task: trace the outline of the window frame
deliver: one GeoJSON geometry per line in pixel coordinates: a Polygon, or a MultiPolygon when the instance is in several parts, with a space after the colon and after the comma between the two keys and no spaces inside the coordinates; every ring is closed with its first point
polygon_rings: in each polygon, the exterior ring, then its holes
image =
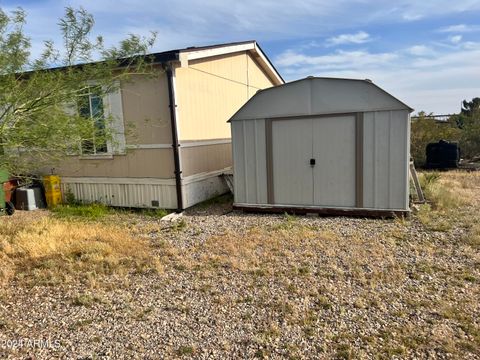
{"type": "MultiPolygon", "coordinates": [[[[85,93],[80,95],[79,98],[84,97],[88,98],[88,102],[89,118],[93,123],[94,127],[92,137],[91,139],[82,139],[79,145],[79,152],[81,158],[111,158],[113,154],[113,148],[110,140],[105,138],[105,151],[97,151],[97,145],[95,141],[95,134],[98,130],[105,131],[107,128],[106,117],[107,119],[106,104],[107,96],[96,95],[92,89],[96,88],[95,84],[89,84],[88,89],[85,93]],[[97,127],[97,122],[94,116],[94,111],[92,101],[95,96],[101,100],[101,113],[100,118],[103,123],[103,128],[97,127]],[[93,149],[92,153],[86,152],[83,143],[86,141],[90,141],[93,149]]],[[[81,115],[80,106],[79,101],[77,101],[76,108],[77,114],[81,115]]]]}

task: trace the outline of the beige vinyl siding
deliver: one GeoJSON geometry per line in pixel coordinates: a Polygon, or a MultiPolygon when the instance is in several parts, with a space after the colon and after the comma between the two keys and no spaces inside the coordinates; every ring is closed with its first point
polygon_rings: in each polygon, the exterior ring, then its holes
{"type": "MultiPolygon", "coordinates": [[[[122,82],[121,87],[123,114],[126,132],[126,145],[172,144],[171,134],[167,80],[165,73],[159,73],[158,77],[149,77],[141,75],[135,75],[128,81],[122,82]]],[[[174,170],[172,149],[128,149],[125,155],[115,155],[111,158],[96,159],[94,157],[87,159],[74,156],[68,157],[54,170],[62,176],[73,177],[120,177],[129,178],[148,177],[166,179],[174,177],[174,170]]]]}
{"type": "Polygon", "coordinates": [[[127,177],[131,178],[148,177],[164,179],[173,178],[174,174],[173,153],[171,149],[129,149],[126,155],[122,155],[114,156],[113,159],[82,159],[76,156],[72,156],[54,170],[62,176],[73,177],[85,176],[86,177],[127,177]]]}
{"type": "Polygon", "coordinates": [[[169,108],[169,98],[166,73],[162,72],[155,78],[137,75],[130,81],[122,83],[122,99],[125,123],[127,130],[127,144],[158,144],[171,143],[171,126],[169,108]]]}
{"type": "Polygon", "coordinates": [[[258,90],[268,88],[274,85],[271,80],[265,73],[264,70],[260,67],[255,59],[247,52],[247,61],[248,69],[247,67],[248,74],[249,94],[249,98],[253,96],[258,90]]]}
{"type": "MultiPolygon", "coordinates": [[[[93,158],[83,159],[73,155],[55,167],[55,171],[64,177],[113,178],[143,178],[174,179],[173,153],[171,148],[154,148],[172,145],[170,121],[168,88],[166,74],[160,70],[157,78],[141,75],[136,75],[121,84],[121,96],[126,135],[127,152],[123,155],[115,155],[111,158],[97,159],[93,158]],[[132,148],[136,144],[145,148],[132,148]]],[[[273,82],[248,52],[241,52],[233,54],[225,55],[190,61],[188,67],[175,67],[175,82],[179,135],[181,143],[196,140],[222,140],[231,138],[230,128],[226,121],[259,89],[272,86],[273,82]]],[[[223,169],[232,165],[231,143],[187,147],[181,147],[180,154],[183,177],[206,173],[223,169]]],[[[50,169],[46,169],[45,173],[50,173],[50,169]]]]}
{"type": "Polygon", "coordinates": [[[180,141],[191,140],[221,139],[230,137],[230,128],[226,121],[259,89],[248,85],[252,81],[252,85],[262,88],[273,86],[273,82],[266,76],[255,61],[245,52],[225,55],[204,59],[191,61],[188,67],[176,67],[176,88],[179,135],[180,141]]]}
{"type": "Polygon", "coordinates": [[[218,144],[216,145],[208,145],[185,148],[182,149],[181,153],[182,173],[185,177],[196,174],[210,172],[226,168],[232,166],[232,159],[231,144],[218,144]]]}

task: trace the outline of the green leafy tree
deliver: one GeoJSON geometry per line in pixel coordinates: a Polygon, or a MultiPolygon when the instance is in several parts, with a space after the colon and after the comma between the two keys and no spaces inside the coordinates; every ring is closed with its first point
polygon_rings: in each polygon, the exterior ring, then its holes
{"type": "Polygon", "coordinates": [[[53,164],[67,155],[79,150],[81,144],[102,146],[108,138],[112,137],[109,124],[112,119],[102,119],[103,128],[99,131],[98,123],[99,119],[82,113],[81,108],[82,99],[87,93],[95,92],[95,96],[101,97],[117,89],[121,81],[126,81],[134,74],[146,74],[155,76],[155,72],[147,53],[155,41],[156,33],[147,38],[131,35],[116,46],[107,47],[101,36],[93,37],[94,18],[87,11],[68,7],[59,22],[63,43],[59,47],[51,41],[45,41],[43,52],[34,59],[31,54],[31,43],[24,31],[26,20],[26,13],[21,8],[9,14],[0,9],[0,167],[8,170],[14,174],[24,174],[44,166],[53,164]]]}
{"type": "Polygon", "coordinates": [[[461,157],[468,160],[477,159],[480,155],[480,98],[476,97],[470,101],[464,100],[459,114],[453,115],[449,118],[447,122],[437,122],[429,115],[420,111],[418,118],[412,121],[411,134],[411,154],[415,162],[419,166],[424,166],[426,158],[425,149],[427,144],[431,142],[437,142],[443,140],[459,142],[461,157]]]}
{"type": "Polygon", "coordinates": [[[480,115],[480,97],[475,97],[477,98],[473,98],[471,101],[463,100],[462,105],[461,114],[466,116],[469,117],[477,117],[477,119],[480,115]]]}
{"type": "Polygon", "coordinates": [[[461,137],[462,133],[457,124],[455,119],[451,118],[445,123],[436,121],[430,116],[424,112],[420,112],[417,119],[413,120],[411,126],[411,155],[413,158],[416,165],[421,166],[425,165],[426,159],[426,147],[429,143],[436,142],[440,140],[455,141],[459,141],[461,137]]]}
{"type": "Polygon", "coordinates": [[[480,157],[480,98],[476,97],[469,101],[465,100],[462,102],[462,106],[460,114],[455,116],[455,118],[462,130],[462,135],[460,139],[460,146],[463,157],[470,160],[480,157]]]}

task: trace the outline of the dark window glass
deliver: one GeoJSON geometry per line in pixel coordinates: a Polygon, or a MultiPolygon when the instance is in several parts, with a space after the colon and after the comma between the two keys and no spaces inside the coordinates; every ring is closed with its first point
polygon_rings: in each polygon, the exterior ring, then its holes
{"type": "Polygon", "coordinates": [[[78,104],[78,111],[80,116],[91,122],[92,126],[91,137],[88,137],[82,140],[81,146],[82,154],[96,154],[105,153],[108,151],[107,147],[105,125],[105,119],[104,114],[103,101],[101,97],[95,93],[95,88],[90,88],[87,93],[79,97],[78,104]]]}

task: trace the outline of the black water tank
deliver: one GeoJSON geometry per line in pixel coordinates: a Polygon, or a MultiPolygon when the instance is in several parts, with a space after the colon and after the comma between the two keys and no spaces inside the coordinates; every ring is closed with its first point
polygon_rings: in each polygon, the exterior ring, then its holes
{"type": "Polygon", "coordinates": [[[458,168],[459,164],[460,156],[460,150],[457,142],[449,142],[441,139],[438,143],[431,143],[426,146],[426,168],[435,169],[458,168]]]}

